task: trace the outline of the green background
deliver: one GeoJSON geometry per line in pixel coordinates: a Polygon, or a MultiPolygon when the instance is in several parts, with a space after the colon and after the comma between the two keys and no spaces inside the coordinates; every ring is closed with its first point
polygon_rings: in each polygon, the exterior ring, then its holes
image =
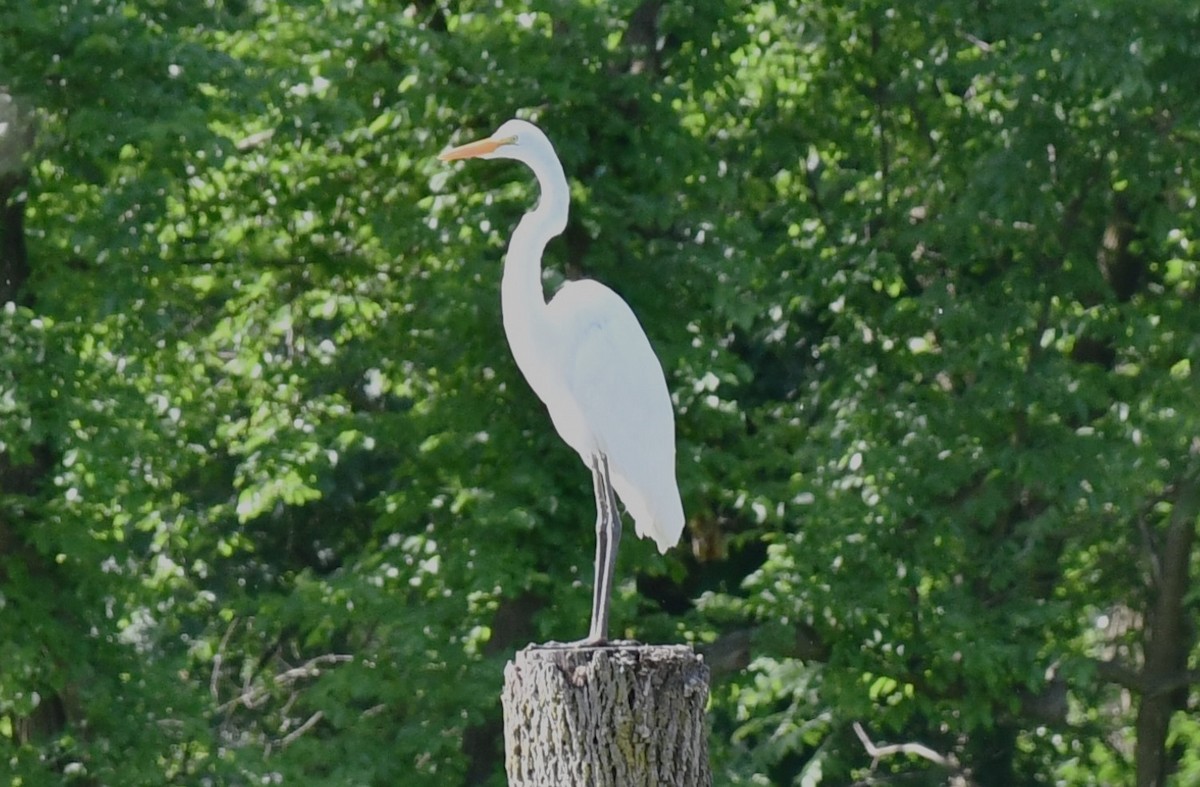
{"type": "Polygon", "coordinates": [[[500,327],[498,283],[507,234],[536,197],[529,171],[509,161],[443,166],[434,156],[517,115],[537,121],[554,140],[572,187],[571,224],[546,252],[547,288],[583,275],[605,281],[631,303],[662,360],[677,411],[679,481],[689,522],[682,544],[665,556],[633,537],[622,544],[613,635],[696,644],[713,667],[711,756],[717,785],[1197,783],[1200,779],[1197,502],[1200,488],[1200,212],[1200,5],[1180,0],[1036,0],[1032,2],[626,2],[7,0],[0,13],[0,785],[503,785],[499,698],[504,661],[527,642],[583,637],[589,612],[594,516],[589,476],[515,369],[500,327]]]}

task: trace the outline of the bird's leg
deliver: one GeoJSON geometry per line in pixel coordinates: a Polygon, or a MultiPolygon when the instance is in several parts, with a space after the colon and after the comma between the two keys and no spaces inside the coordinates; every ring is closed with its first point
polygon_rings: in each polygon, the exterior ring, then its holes
{"type": "Polygon", "coordinates": [[[616,556],[621,534],[621,524],[614,491],[610,481],[607,460],[603,455],[593,458],[593,472],[597,513],[597,543],[592,615],[588,637],[583,644],[595,645],[607,642],[607,635],[612,587],[615,571],[616,556]]]}
{"type": "Polygon", "coordinates": [[[590,622],[589,637],[579,644],[586,644],[595,636],[599,627],[599,620],[601,613],[602,575],[601,567],[605,560],[607,552],[606,544],[605,509],[607,502],[606,496],[603,491],[603,481],[599,468],[599,457],[592,457],[592,467],[596,512],[596,552],[594,566],[593,601],[590,622]]]}

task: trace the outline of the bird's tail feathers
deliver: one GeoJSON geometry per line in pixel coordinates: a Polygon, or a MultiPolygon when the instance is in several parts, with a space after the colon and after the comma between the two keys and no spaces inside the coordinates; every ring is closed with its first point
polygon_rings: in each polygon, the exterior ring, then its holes
{"type": "Polygon", "coordinates": [[[651,538],[656,544],[660,553],[665,553],[679,542],[684,526],[684,514],[679,494],[673,484],[670,490],[665,490],[653,500],[648,500],[631,484],[614,473],[612,480],[614,488],[634,521],[636,534],[642,538],[651,538]]]}

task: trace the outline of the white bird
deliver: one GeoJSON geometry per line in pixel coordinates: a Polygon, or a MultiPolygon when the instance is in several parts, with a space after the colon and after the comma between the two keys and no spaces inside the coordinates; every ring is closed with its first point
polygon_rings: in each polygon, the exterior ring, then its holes
{"type": "Polygon", "coordinates": [[[576,451],[592,472],[597,510],[597,543],[594,594],[589,636],[580,644],[593,645],[606,643],[614,568],[621,530],[618,496],[634,520],[637,536],[652,538],[663,553],[679,541],[685,520],[676,478],[673,410],[662,368],[632,309],[610,288],[591,280],[567,282],[547,303],[542,284],[541,256],[548,241],[566,229],[570,193],[566,177],[549,139],[534,124],[518,119],[505,122],[491,137],[445,151],[438,157],[444,161],[473,158],[518,160],[532,169],[541,191],[537,207],[523,216],[510,240],[501,283],[501,303],[505,332],[517,365],[537,396],[543,401],[561,438],[576,451]]]}

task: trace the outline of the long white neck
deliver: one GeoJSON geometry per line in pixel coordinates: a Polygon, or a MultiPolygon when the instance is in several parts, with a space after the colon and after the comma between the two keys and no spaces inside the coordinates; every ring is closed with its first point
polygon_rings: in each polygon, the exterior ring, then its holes
{"type": "Polygon", "coordinates": [[[505,261],[501,287],[501,303],[505,332],[518,366],[534,389],[538,391],[542,367],[549,359],[539,350],[554,338],[545,322],[547,305],[541,278],[541,260],[547,242],[565,229],[568,213],[569,189],[563,170],[551,148],[545,155],[526,161],[536,176],[541,191],[537,207],[523,216],[511,238],[505,261]]]}

